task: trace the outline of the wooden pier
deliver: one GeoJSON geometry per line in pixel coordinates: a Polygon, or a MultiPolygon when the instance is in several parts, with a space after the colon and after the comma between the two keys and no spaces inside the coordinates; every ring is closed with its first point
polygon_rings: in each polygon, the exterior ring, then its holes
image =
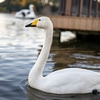
{"type": "Polygon", "coordinates": [[[68,30],[76,31],[74,30],[79,31],[95,31],[99,32],[100,30],[100,18],[96,18],[82,17],[68,16],[49,16],[53,23],[55,29],[68,30]]]}
{"type": "Polygon", "coordinates": [[[53,23],[55,29],[62,29],[66,30],[79,31],[87,31],[96,32],[100,32],[100,0],[59,0],[59,15],[54,16],[50,15],[49,17],[50,17],[53,23]]]}

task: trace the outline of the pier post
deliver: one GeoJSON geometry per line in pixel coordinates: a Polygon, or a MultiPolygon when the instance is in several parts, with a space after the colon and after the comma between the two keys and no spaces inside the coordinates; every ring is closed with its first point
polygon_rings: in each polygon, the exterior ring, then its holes
{"type": "Polygon", "coordinates": [[[55,30],[53,36],[53,41],[52,45],[54,46],[55,45],[59,45],[60,43],[61,31],[59,30],[55,30]]]}
{"type": "Polygon", "coordinates": [[[82,16],[82,12],[83,6],[83,0],[80,0],[80,7],[79,12],[79,16],[82,16]]]}

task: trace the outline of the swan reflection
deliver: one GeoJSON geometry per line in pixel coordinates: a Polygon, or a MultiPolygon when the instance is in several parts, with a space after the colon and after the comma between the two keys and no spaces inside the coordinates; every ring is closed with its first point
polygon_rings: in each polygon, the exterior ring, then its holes
{"type": "Polygon", "coordinates": [[[66,94],[60,95],[62,94],[58,95],[60,94],[53,94],[44,92],[30,87],[28,84],[28,79],[24,79],[20,84],[20,87],[27,96],[28,98],[28,100],[100,100],[100,93],[96,94],[97,95],[93,94],[66,94]]]}
{"type": "Polygon", "coordinates": [[[40,91],[30,87],[31,86],[28,86],[27,95],[28,96],[28,100],[100,100],[100,94],[95,95],[91,94],[75,94],[65,95],[67,94],[63,95],[53,94],[46,93],[42,91],[40,91]]]}

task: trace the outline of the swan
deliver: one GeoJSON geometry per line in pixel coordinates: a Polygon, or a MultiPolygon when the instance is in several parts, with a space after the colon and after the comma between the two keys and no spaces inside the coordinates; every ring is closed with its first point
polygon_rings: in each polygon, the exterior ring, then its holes
{"type": "Polygon", "coordinates": [[[29,82],[30,87],[43,91],[48,93],[59,94],[74,94],[81,93],[79,94],[90,93],[94,93],[100,92],[100,73],[98,72],[93,71],[85,69],[77,68],[66,68],[61,70],[55,71],[44,77],[42,75],[43,70],[46,63],[47,58],[48,60],[49,51],[50,53],[50,48],[52,43],[53,31],[53,25],[51,21],[48,17],[44,16],[36,19],[31,23],[26,25],[26,27],[36,27],[44,29],[45,33],[45,39],[43,47],[41,52],[35,64],[32,68],[29,73],[28,80],[28,84],[29,82]]]}
{"type": "Polygon", "coordinates": [[[34,5],[30,4],[29,7],[29,9],[24,9],[17,12],[16,11],[15,17],[20,18],[36,18],[36,15],[33,9],[34,7],[34,5]]]}

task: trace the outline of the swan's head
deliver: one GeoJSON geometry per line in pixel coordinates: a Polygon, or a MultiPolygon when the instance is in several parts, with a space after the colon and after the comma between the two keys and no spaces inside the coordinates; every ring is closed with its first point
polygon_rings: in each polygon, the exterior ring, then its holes
{"type": "Polygon", "coordinates": [[[25,26],[26,27],[36,27],[44,29],[48,29],[46,28],[51,27],[53,26],[51,20],[47,17],[43,16],[45,17],[41,17],[36,19],[31,23],[25,26]]]}
{"type": "Polygon", "coordinates": [[[31,4],[30,3],[29,8],[34,8],[34,6],[35,5],[31,4]]]}

